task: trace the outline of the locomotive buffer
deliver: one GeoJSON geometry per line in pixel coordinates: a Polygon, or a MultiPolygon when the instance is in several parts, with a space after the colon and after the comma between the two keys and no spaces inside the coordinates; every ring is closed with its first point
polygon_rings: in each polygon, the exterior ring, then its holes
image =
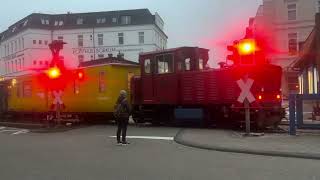
{"type": "Polygon", "coordinates": [[[255,97],[254,96],[251,92],[250,90],[255,80],[248,78],[248,75],[245,75],[244,78],[241,79],[236,82],[241,90],[241,92],[237,100],[238,102],[243,103],[244,103],[245,113],[246,132],[246,134],[244,135],[250,136],[250,103],[254,102],[255,101],[255,97]]]}

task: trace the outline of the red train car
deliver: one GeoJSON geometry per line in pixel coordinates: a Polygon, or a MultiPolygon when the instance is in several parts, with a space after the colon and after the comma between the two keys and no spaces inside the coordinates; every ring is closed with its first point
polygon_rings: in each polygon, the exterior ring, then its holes
{"type": "Polygon", "coordinates": [[[247,66],[235,65],[218,69],[207,69],[208,55],[209,50],[196,47],[182,47],[178,48],[141,54],[139,59],[141,68],[141,76],[137,76],[133,78],[131,90],[132,90],[133,118],[136,122],[147,122],[158,123],[180,121],[197,121],[202,123],[208,125],[220,122],[226,122],[237,123],[243,120],[243,105],[236,101],[242,91],[236,82],[246,75],[255,81],[250,90],[256,99],[251,105],[254,123],[260,127],[274,125],[280,122],[282,117],[281,98],[281,75],[282,71],[281,67],[269,64],[255,64],[247,66]]]}

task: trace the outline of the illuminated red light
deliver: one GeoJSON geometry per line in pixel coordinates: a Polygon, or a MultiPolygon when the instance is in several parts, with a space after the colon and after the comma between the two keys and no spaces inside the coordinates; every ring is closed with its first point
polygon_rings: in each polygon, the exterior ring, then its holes
{"type": "Polygon", "coordinates": [[[281,99],[281,95],[277,95],[276,97],[277,99],[281,99]]]}
{"type": "Polygon", "coordinates": [[[246,55],[253,54],[256,50],[256,44],[254,40],[246,39],[244,40],[242,40],[238,45],[238,51],[240,55],[246,55]]]}
{"type": "Polygon", "coordinates": [[[84,74],[81,72],[78,73],[78,78],[81,79],[83,78],[84,74]]]}
{"type": "Polygon", "coordinates": [[[47,76],[48,74],[49,78],[54,79],[59,78],[61,74],[61,72],[59,68],[55,67],[52,68],[50,68],[47,72],[47,76]]]}
{"type": "Polygon", "coordinates": [[[262,95],[259,95],[258,98],[260,100],[262,100],[262,95]]]}

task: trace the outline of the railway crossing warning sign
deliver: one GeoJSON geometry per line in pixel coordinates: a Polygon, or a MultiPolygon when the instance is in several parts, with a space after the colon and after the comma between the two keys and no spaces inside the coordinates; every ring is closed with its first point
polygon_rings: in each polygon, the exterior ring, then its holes
{"type": "Polygon", "coordinates": [[[52,93],[54,100],[53,98],[52,109],[56,109],[58,106],[64,108],[65,108],[62,98],[62,96],[63,92],[60,90],[58,91],[53,91],[52,93]]]}
{"type": "Polygon", "coordinates": [[[254,81],[253,79],[248,78],[248,74],[247,76],[246,74],[244,78],[237,81],[237,83],[241,90],[241,92],[237,100],[241,103],[244,103],[245,113],[246,130],[246,134],[244,135],[250,136],[250,122],[251,124],[250,117],[250,103],[254,102],[255,100],[255,98],[251,91],[250,91],[254,81]]]}
{"type": "Polygon", "coordinates": [[[246,78],[246,80],[241,79],[237,81],[237,83],[241,90],[241,92],[237,100],[241,103],[244,103],[245,99],[246,99],[251,103],[255,101],[255,97],[254,96],[250,90],[254,82],[254,80],[249,78],[246,78]]]}

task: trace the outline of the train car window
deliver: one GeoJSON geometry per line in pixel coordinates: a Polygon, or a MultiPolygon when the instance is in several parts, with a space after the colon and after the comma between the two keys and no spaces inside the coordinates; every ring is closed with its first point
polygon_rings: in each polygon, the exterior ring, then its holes
{"type": "Polygon", "coordinates": [[[16,86],[16,90],[17,96],[18,98],[22,97],[21,88],[21,83],[17,83],[16,86]]]}
{"type": "Polygon", "coordinates": [[[199,70],[203,70],[204,68],[203,61],[204,63],[203,59],[199,59],[199,70]]]}
{"type": "Polygon", "coordinates": [[[102,93],[106,91],[106,76],[105,78],[106,74],[104,71],[100,71],[102,72],[99,72],[99,92],[102,93]]]}
{"type": "Polygon", "coordinates": [[[177,67],[178,71],[182,71],[183,70],[182,66],[182,62],[180,60],[177,64],[177,67]]]}
{"type": "Polygon", "coordinates": [[[156,56],[157,63],[158,67],[158,73],[160,74],[173,73],[174,66],[173,63],[173,58],[172,54],[165,54],[167,55],[162,55],[156,56]]]}
{"type": "Polygon", "coordinates": [[[146,74],[150,74],[151,72],[151,64],[150,59],[145,59],[144,62],[144,70],[146,74]]]}
{"type": "Polygon", "coordinates": [[[26,81],[28,82],[24,82],[23,85],[23,97],[32,97],[32,85],[31,81],[26,81]]]}
{"type": "Polygon", "coordinates": [[[191,59],[190,58],[186,58],[185,61],[185,71],[190,71],[191,69],[191,59]]]}

